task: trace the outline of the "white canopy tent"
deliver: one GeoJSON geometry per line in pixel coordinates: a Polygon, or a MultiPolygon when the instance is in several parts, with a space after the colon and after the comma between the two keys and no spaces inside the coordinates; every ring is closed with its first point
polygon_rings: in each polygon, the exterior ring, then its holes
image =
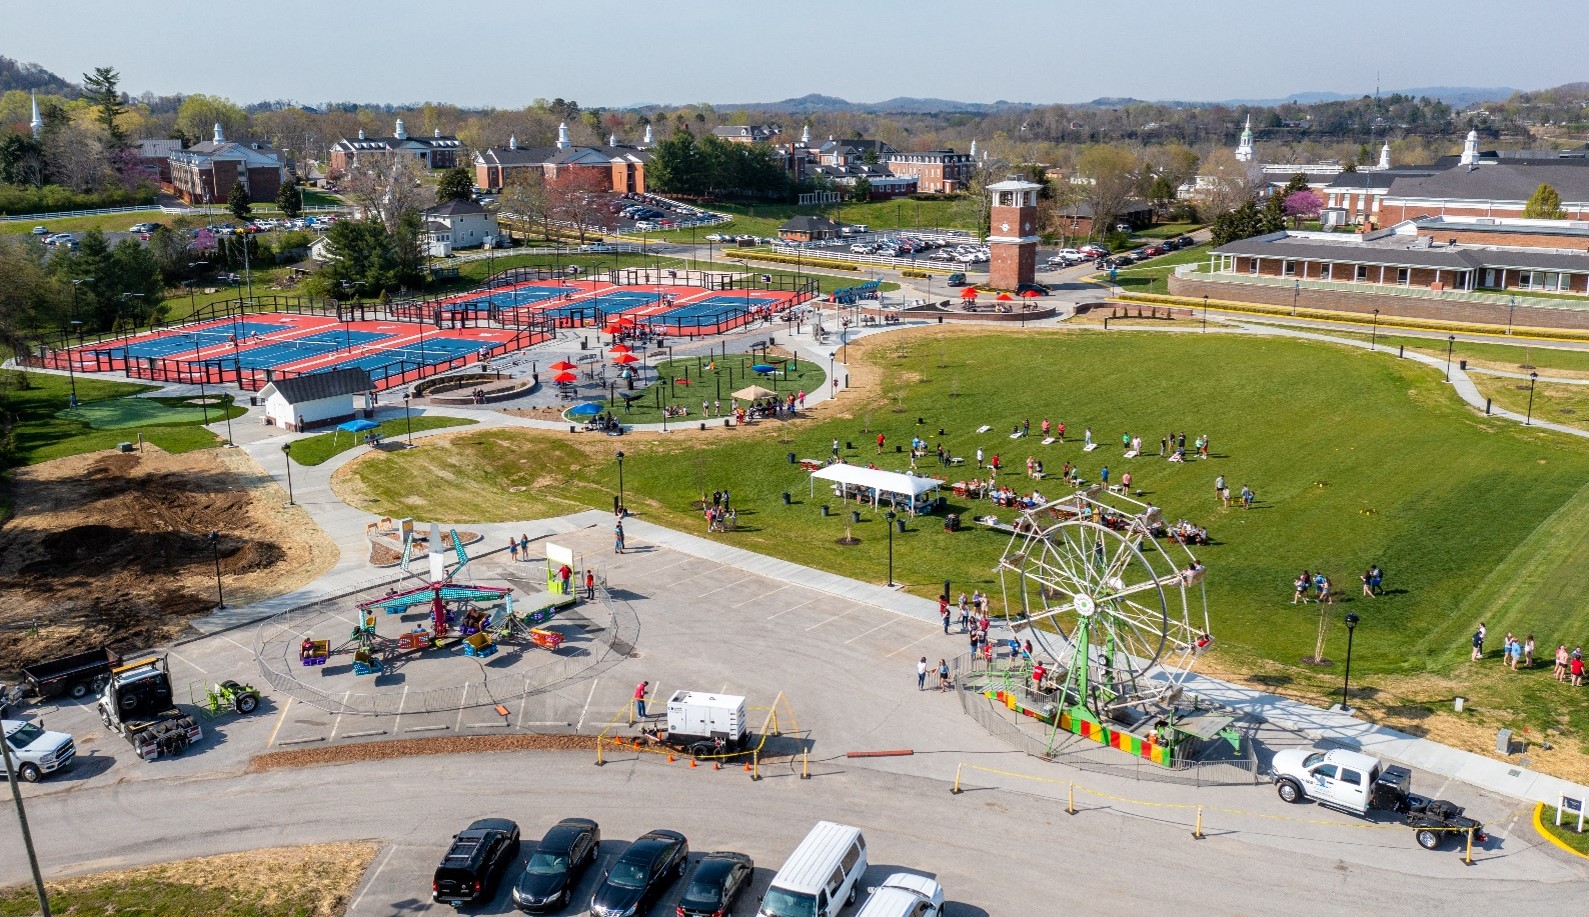
{"type": "Polygon", "coordinates": [[[837,494],[846,497],[859,493],[868,497],[874,509],[882,502],[888,502],[897,508],[902,504],[912,516],[926,510],[936,497],[931,495],[943,485],[940,481],[911,474],[887,471],[848,464],[832,464],[811,473],[810,492],[814,496],[815,481],[819,479],[833,482],[837,494]]]}

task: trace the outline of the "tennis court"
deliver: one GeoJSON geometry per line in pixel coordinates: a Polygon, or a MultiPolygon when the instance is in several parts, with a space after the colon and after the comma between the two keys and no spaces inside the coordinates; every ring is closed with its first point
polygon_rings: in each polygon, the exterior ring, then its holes
{"type": "Polygon", "coordinates": [[[182,329],[177,333],[127,342],[106,347],[102,344],[85,345],[82,349],[94,353],[102,353],[112,358],[123,359],[129,356],[136,358],[166,357],[194,350],[196,337],[198,347],[203,348],[227,342],[235,336],[239,340],[252,334],[265,335],[281,330],[279,326],[262,323],[244,321],[182,329]]]}
{"type": "Polygon", "coordinates": [[[504,310],[530,306],[546,300],[581,292],[579,288],[568,286],[542,286],[524,285],[518,287],[492,290],[485,292],[466,295],[443,301],[439,304],[446,310],[481,313],[488,312],[493,307],[504,310]]]}
{"type": "Polygon", "coordinates": [[[350,345],[357,346],[392,337],[389,332],[373,332],[339,328],[305,336],[240,350],[235,353],[215,358],[207,358],[205,362],[227,364],[235,362],[248,369],[272,368],[325,355],[350,345]]]}

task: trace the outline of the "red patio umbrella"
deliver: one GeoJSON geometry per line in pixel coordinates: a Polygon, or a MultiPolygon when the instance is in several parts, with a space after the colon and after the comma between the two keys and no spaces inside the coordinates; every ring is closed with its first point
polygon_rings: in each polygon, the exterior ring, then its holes
{"type": "Polygon", "coordinates": [[[960,295],[962,299],[974,299],[978,294],[976,287],[965,287],[960,295]]]}
{"type": "Polygon", "coordinates": [[[1036,298],[1042,295],[1036,289],[1028,289],[1018,294],[1024,298],[1036,298]]]}
{"type": "Polygon", "coordinates": [[[558,372],[564,372],[577,369],[578,365],[565,360],[561,360],[550,365],[549,368],[558,372]]]}
{"type": "Polygon", "coordinates": [[[625,326],[614,320],[603,327],[603,333],[611,335],[621,333],[626,330],[625,326]]]}
{"type": "Polygon", "coordinates": [[[613,357],[614,362],[621,364],[631,364],[635,362],[640,362],[641,358],[636,356],[632,353],[621,353],[613,357]]]}
{"type": "Polygon", "coordinates": [[[996,301],[1013,301],[1013,297],[1012,297],[1007,293],[1001,293],[996,297],[996,301]]]}
{"type": "Polygon", "coordinates": [[[633,348],[626,344],[621,343],[609,348],[609,352],[614,353],[629,353],[633,351],[633,348]]]}
{"type": "Polygon", "coordinates": [[[576,374],[569,372],[560,372],[553,377],[554,383],[561,384],[566,384],[575,383],[578,378],[576,374]]]}

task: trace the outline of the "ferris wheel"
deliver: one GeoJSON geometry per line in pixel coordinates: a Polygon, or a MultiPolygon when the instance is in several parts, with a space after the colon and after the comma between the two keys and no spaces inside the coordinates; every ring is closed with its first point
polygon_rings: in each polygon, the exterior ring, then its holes
{"type": "Polygon", "coordinates": [[[1165,521],[1158,508],[1096,485],[1023,512],[1016,520],[1012,538],[999,564],[1006,614],[1012,628],[1032,642],[1034,657],[1052,660],[1055,668],[1048,677],[1060,709],[1084,708],[1100,719],[1130,717],[1127,708],[1141,708],[1157,702],[1174,703],[1195,660],[1210,641],[1203,567],[1186,546],[1166,537],[1165,521]]]}

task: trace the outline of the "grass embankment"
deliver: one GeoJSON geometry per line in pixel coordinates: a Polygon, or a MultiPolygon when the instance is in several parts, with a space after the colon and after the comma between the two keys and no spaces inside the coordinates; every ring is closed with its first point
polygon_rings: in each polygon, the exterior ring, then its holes
{"type": "MultiPolygon", "coordinates": [[[[974,229],[976,217],[975,203],[968,196],[949,200],[918,201],[909,199],[893,201],[848,202],[818,206],[803,206],[781,203],[773,204],[706,203],[702,205],[707,209],[732,216],[728,223],[696,228],[696,238],[712,233],[753,235],[759,237],[775,238],[781,225],[796,215],[820,215],[849,224],[865,224],[872,231],[889,231],[901,229],[974,229]]],[[[669,237],[674,241],[689,238],[690,229],[650,233],[652,237],[669,237]]]]}
{"type": "MultiPolygon", "coordinates": [[[[787,376],[783,364],[760,364],[757,358],[742,353],[725,358],[702,357],[664,361],[656,366],[654,374],[646,373],[647,384],[636,389],[640,396],[626,406],[622,397],[592,390],[587,400],[606,405],[625,423],[644,424],[662,422],[663,413],[659,405],[684,407],[686,416],[669,418],[670,423],[697,425],[704,420],[720,425],[725,412],[730,411],[734,392],[756,385],[785,397],[791,393],[820,391],[827,378],[825,367],[808,360],[795,360],[787,365],[787,376]],[[750,369],[755,365],[780,365],[778,371],[762,375],[750,369]],[[710,416],[702,412],[702,401],[714,402],[710,416]]],[[[626,391],[620,381],[615,391],[626,391]]],[[[609,378],[616,378],[609,368],[609,378]]]]}
{"type": "MultiPolygon", "coordinates": [[[[1168,294],[1167,280],[1177,265],[1205,262],[1210,246],[1206,244],[1184,249],[1154,258],[1142,265],[1119,269],[1114,283],[1127,293],[1149,293],[1168,294]]],[[[1110,283],[1108,272],[1090,275],[1089,279],[1101,283],[1110,283]]]]}
{"type": "Polygon", "coordinates": [[[1153,226],[1147,229],[1137,231],[1132,234],[1134,239],[1149,239],[1162,240],[1190,234],[1204,228],[1205,224],[1195,223],[1167,223],[1153,226]]]}
{"type": "MultiPolygon", "coordinates": [[[[350,899],[370,861],[381,848],[376,842],[361,841],[259,850],[200,858],[45,883],[53,913],[66,915],[113,914],[150,917],[337,917],[345,913],[350,899]]],[[[0,889],[0,917],[27,917],[38,913],[35,889],[28,885],[0,889]]]]}
{"type": "MultiPolygon", "coordinates": [[[[202,410],[192,405],[193,399],[177,398],[154,399],[169,412],[141,404],[128,405],[127,411],[112,405],[113,400],[151,391],[156,387],[77,377],[76,390],[82,410],[67,414],[72,381],[66,376],[43,373],[25,373],[28,388],[17,388],[23,373],[6,370],[4,384],[0,386],[0,409],[15,415],[13,464],[26,465],[82,453],[114,448],[119,442],[136,440],[138,435],[169,453],[179,453],[217,445],[221,440],[202,424],[202,410]],[[114,425],[99,429],[91,425],[89,420],[114,425]]],[[[208,409],[212,423],[225,418],[217,404],[208,409]]],[[[234,419],[247,411],[235,405],[229,409],[234,419]]]]}
{"type": "Polygon", "coordinates": [[[434,415],[417,415],[410,418],[400,418],[382,421],[376,429],[357,433],[338,431],[320,434],[293,441],[290,456],[297,464],[309,466],[322,464],[336,455],[363,444],[371,432],[390,442],[399,442],[410,430],[417,432],[428,430],[472,425],[478,422],[472,419],[434,415]]]}
{"type": "MultiPolygon", "coordinates": [[[[1216,543],[1196,552],[1209,566],[1208,602],[1219,649],[1210,663],[1280,692],[1324,703],[1339,686],[1338,667],[1321,673],[1298,663],[1313,650],[1320,609],[1290,606],[1290,583],[1300,569],[1322,570],[1334,580],[1342,601],[1328,610],[1327,657],[1344,653],[1344,611],[1362,615],[1354,650],[1354,699],[1367,716],[1441,737],[1454,728],[1475,751],[1492,744],[1489,724],[1581,737],[1589,727],[1589,695],[1556,685],[1546,668],[1517,673],[1467,659],[1467,636],[1482,617],[1498,637],[1506,628],[1535,633],[1543,656],[1559,641],[1589,642],[1589,605],[1556,597],[1551,583],[1571,579],[1580,532],[1589,532],[1589,443],[1475,415],[1455,400],[1436,372],[1380,354],[1294,340],[1074,332],[1039,337],[980,334],[961,338],[935,331],[856,344],[855,377],[860,386],[837,415],[831,407],[797,423],[623,440],[509,431],[481,432],[354,464],[340,479],[357,502],[373,511],[461,521],[516,520],[585,506],[609,507],[617,482],[612,450],[624,448],[627,500],[647,519],[691,531],[699,528],[692,501],[723,486],[736,494],[742,531],[728,537],[740,546],[870,581],[883,579],[885,538],[880,517],[863,508],[856,548],[837,548],[852,506],[824,519],[816,510],[830,495],[808,496],[807,478],[785,456],[822,457],[839,438],[850,461],[902,470],[906,458],[892,449],[916,434],[966,456],[981,447],[1014,470],[1031,453],[1053,470],[1070,459],[1096,480],[1099,464],[1130,471],[1151,502],[1209,528],[1216,543]],[[1212,435],[1214,459],[1175,466],[1152,456],[1124,462],[1112,444],[1125,431],[1152,443],[1170,431],[1212,435]],[[1070,444],[1006,439],[1011,424],[1046,417],[1069,424],[1070,444]],[[1254,510],[1222,509],[1212,497],[1213,478],[1222,473],[1234,490],[1249,483],[1259,494],[1254,510]],[[1373,562],[1386,568],[1388,596],[1358,598],[1357,575],[1373,562]],[[1151,379],[1130,382],[1100,367],[1152,367],[1151,379]],[[1456,692],[1471,698],[1460,723],[1442,718],[1456,692]],[[1103,448],[1084,456],[1076,435],[1090,425],[1103,448]],[[1559,559],[1526,547],[1531,538],[1559,553],[1559,559]],[[887,435],[888,452],[876,454],[876,432],[887,435]],[[794,506],[780,505],[784,489],[795,495],[794,506]],[[1538,589],[1496,590],[1521,581],[1538,589]]],[[[979,529],[946,535],[937,519],[922,519],[894,538],[896,576],[927,596],[947,577],[959,588],[1000,588],[990,572],[1008,539],[979,529]]],[[[993,508],[951,498],[951,510],[970,518],[993,508]]],[[[1032,484],[1007,472],[1013,487],[1032,484]]]]}
{"type": "Polygon", "coordinates": [[[1589,826],[1582,834],[1576,830],[1579,813],[1568,811],[1561,812],[1560,816],[1562,823],[1558,828],[1555,823],[1558,816],[1556,807],[1546,805],[1538,814],[1536,821],[1542,831],[1550,837],[1559,841],[1570,849],[1589,858],[1589,826]]]}

